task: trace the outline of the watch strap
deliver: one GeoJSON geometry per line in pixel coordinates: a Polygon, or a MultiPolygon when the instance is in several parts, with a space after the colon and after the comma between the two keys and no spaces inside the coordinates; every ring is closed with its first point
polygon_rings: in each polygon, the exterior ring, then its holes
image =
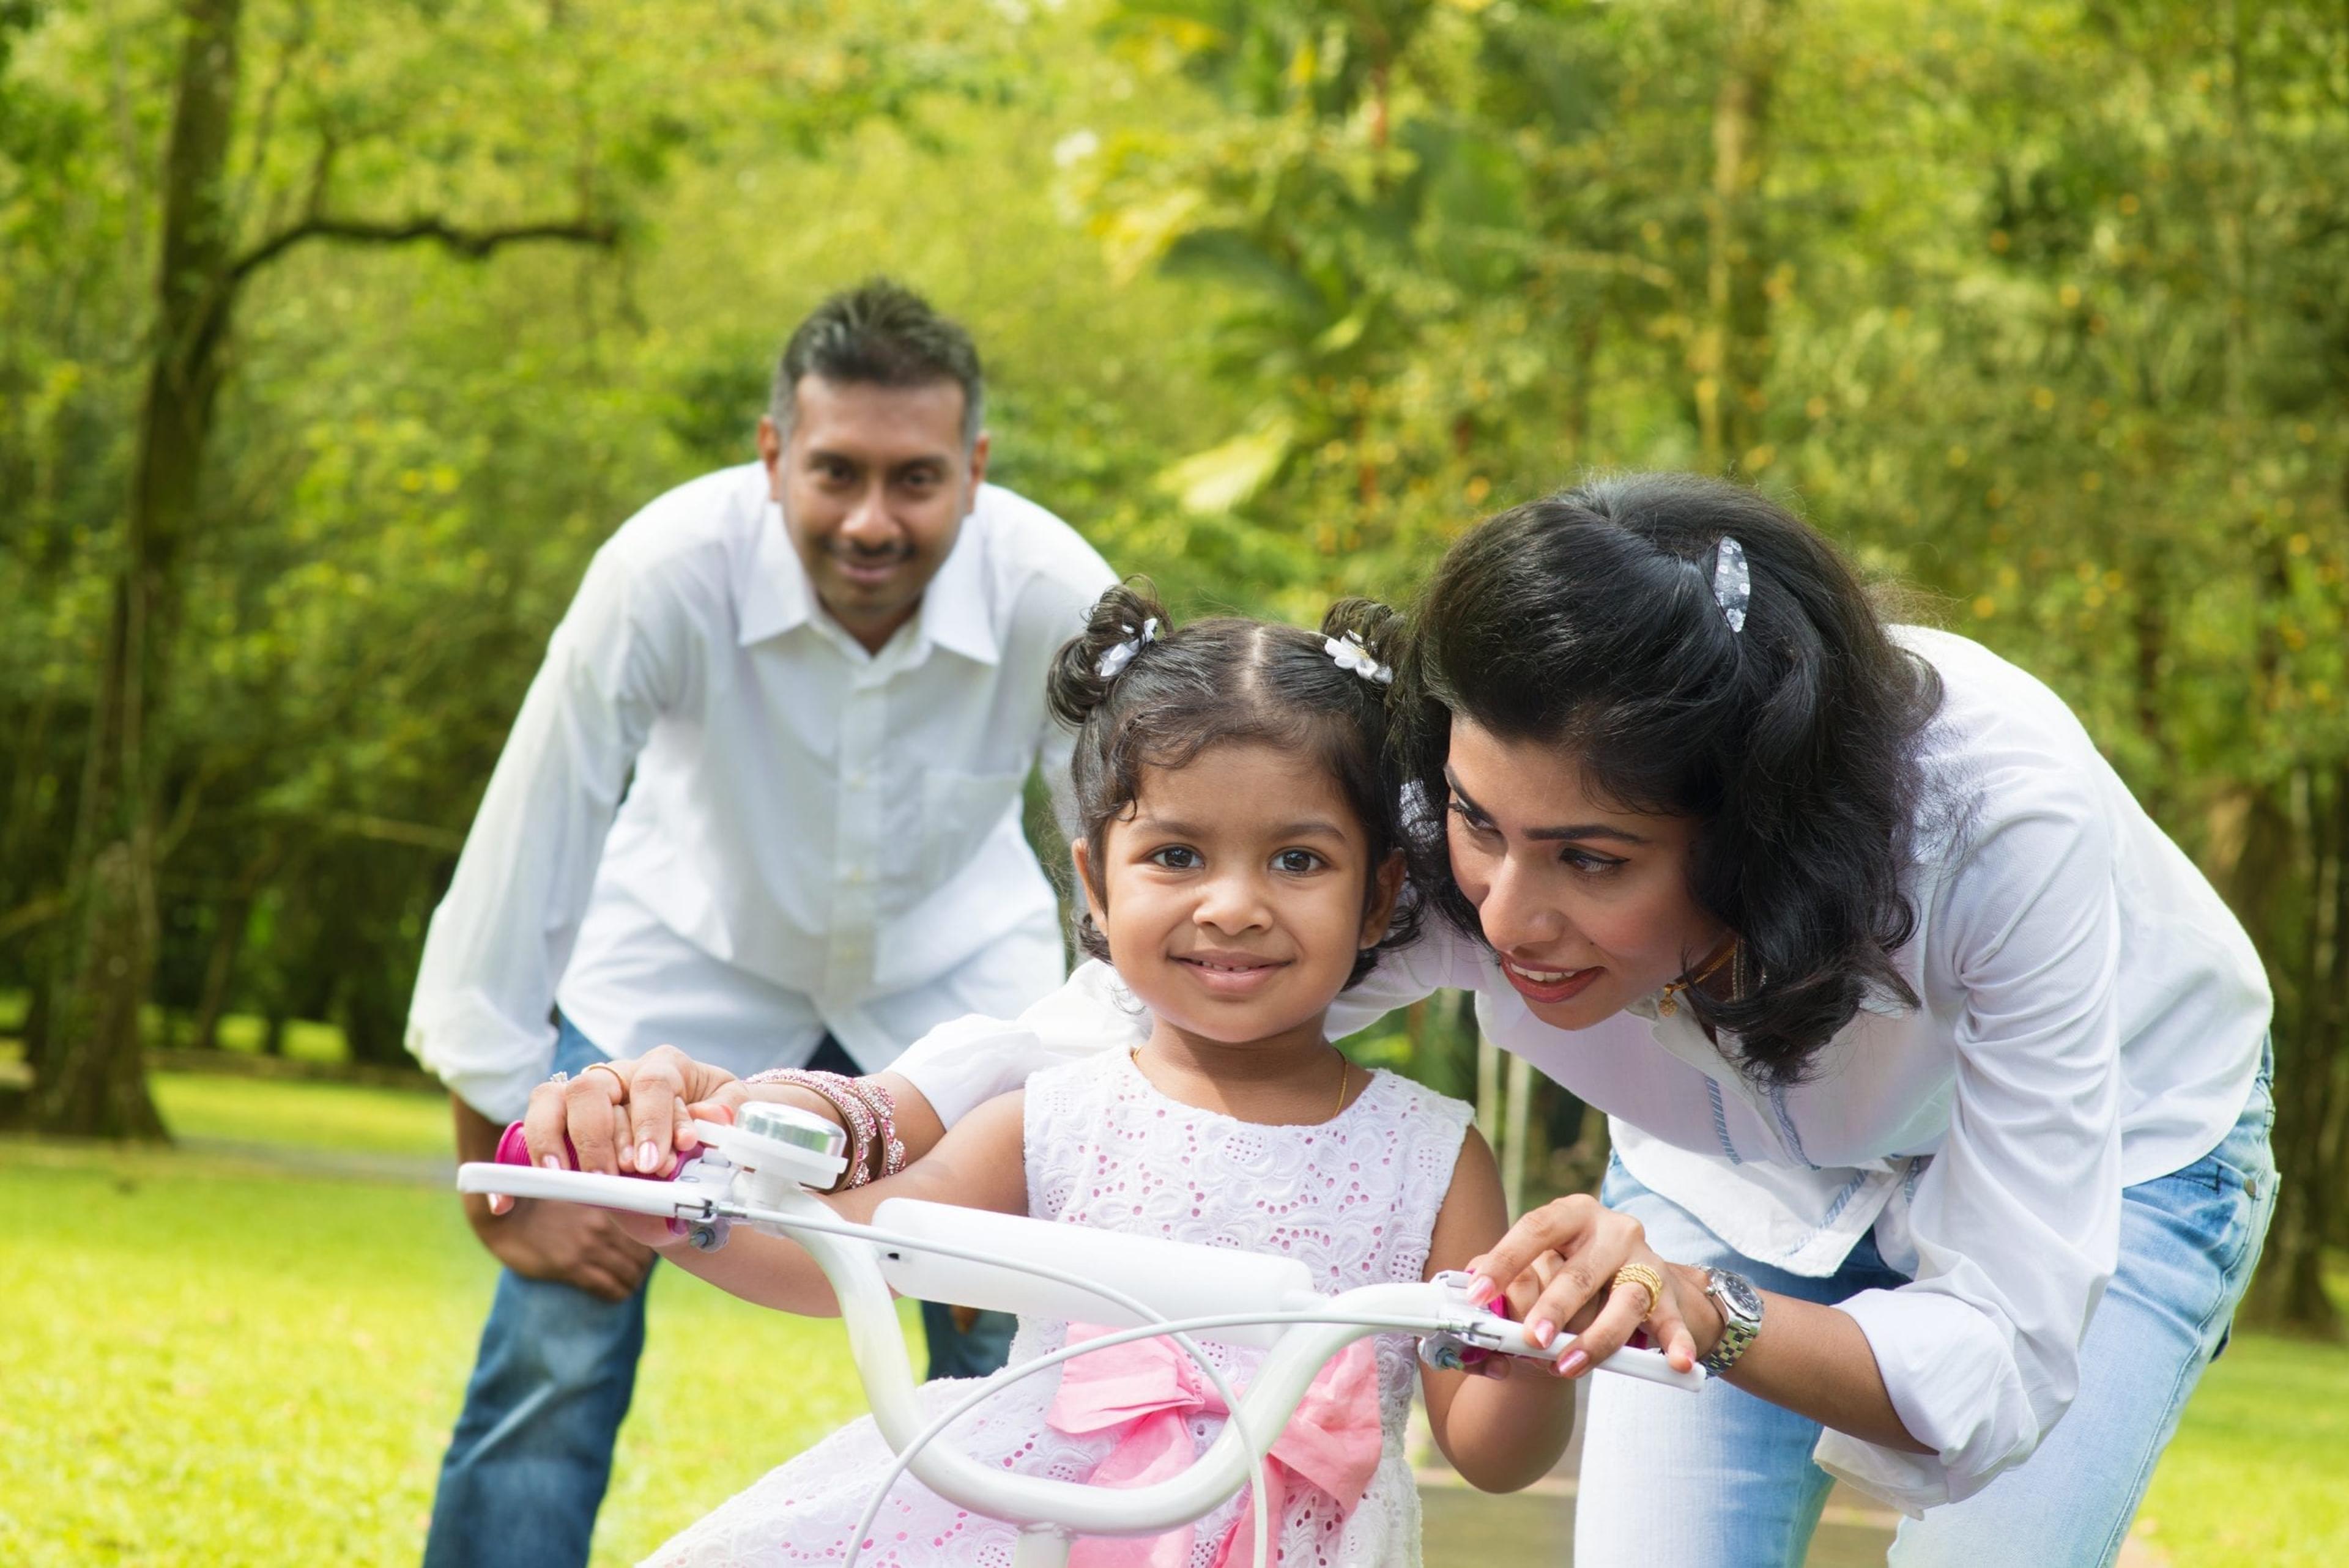
{"type": "Polygon", "coordinates": [[[1714,1349],[1699,1362],[1709,1375],[1719,1376],[1732,1368],[1757,1337],[1762,1315],[1760,1299],[1750,1282],[1739,1275],[1711,1267],[1705,1268],[1706,1292],[1722,1315],[1723,1329],[1714,1349]]]}

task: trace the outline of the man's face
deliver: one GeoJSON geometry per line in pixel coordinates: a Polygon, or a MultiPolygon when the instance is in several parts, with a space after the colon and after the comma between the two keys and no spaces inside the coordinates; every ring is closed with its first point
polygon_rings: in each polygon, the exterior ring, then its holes
{"type": "Polygon", "coordinates": [[[924,591],[953,547],[984,476],[988,442],[983,434],[967,449],[962,439],[964,392],[950,379],[907,387],[835,382],[811,374],[795,387],[795,423],[787,444],[770,418],[760,421],[759,446],[785,526],[823,608],[872,652],[916,613],[924,591]]]}

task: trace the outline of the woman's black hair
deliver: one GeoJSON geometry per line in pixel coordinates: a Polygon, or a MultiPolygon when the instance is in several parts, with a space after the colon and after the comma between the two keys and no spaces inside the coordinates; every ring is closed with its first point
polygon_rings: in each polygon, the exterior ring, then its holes
{"type": "MultiPolygon", "coordinates": [[[[1454,542],[1427,587],[1398,672],[1398,721],[1407,772],[1430,803],[1450,799],[1444,769],[1454,715],[1504,738],[1568,748],[1597,794],[1628,810],[1688,816],[1699,822],[1687,874],[1695,902],[1740,936],[1754,984],[1727,998],[1691,985],[1687,1004],[1720,1038],[1733,1035],[1740,1070],[1764,1084],[1794,1083],[1872,989],[1915,1006],[1917,998],[1891,959],[1916,927],[1904,883],[1923,789],[1919,743],[1941,702],[1936,673],[1891,640],[1856,576],[1822,536],[1759,492],[1691,474],[1606,477],[1494,516],[1454,542]],[[1713,592],[1713,570],[1725,536],[1740,542],[1752,576],[1743,630],[1733,630],[1713,592]]],[[[1482,939],[1477,914],[1451,876],[1444,835],[1432,821],[1413,837],[1415,868],[1431,901],[1463,932],[1482,939]]]]}
{"type": "MultiPolygon", "coordinates": [[[[1086,631],[1061,645],[1047,679],[1048,704],[1057,719],[1077,731],[1071,769],[1076,816],[1093,868],[1103,865],[1109,826],[1132,810],[1148,769],[1179,769],[1214,745],[1265,743],[1310,758],[1332,777],[1363,828],[1369,849],[1365,911],[1376,895],[1375,871],[1405,844],[1400,783],[1388,741],[1387,687],[1336,662],[1327,642],[1352,637],[1374,661],[1389,661],[1400,638],[1400,617],[1386,606],[1363,599],[1343,600],[1330,609],[1320,633],[1231,616],[1200,620],[1177,629],[1146,583],[1134,581],[1107,590],[1091,611],[1086,631]]],[[[1410,942],[1419,929],[1419,902],[1406,885],[1381,942],[1358,954],[1348,985],[1370,973],[1381,951],[1410,942]]],[[[1078,943],[1092,957],[1110,958],[1105,937],[1081,906],[1077,920],[1078,943]]]]}

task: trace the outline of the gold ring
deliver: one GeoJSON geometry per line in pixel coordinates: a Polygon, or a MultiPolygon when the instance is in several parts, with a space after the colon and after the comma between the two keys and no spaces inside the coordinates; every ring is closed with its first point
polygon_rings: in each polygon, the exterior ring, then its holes
{"type": "Polygon", "coordinates": [[[1654,1309],[1661,1295],[1663,1281],[1658,1272],[1644,1264],[1633,1263],[1621,1267],[1613,1277],[1612,1285],[1618,1289],[1626,1284],[1636,1284],[1647,1293],[1648,1300],[1640,1314],[1643,1321],[1654,1309]]]}
{"type": "Polygon", "coordinates": [[[610,1074],[620,1087],[623,1099],[628,1098],[629,1081],[626,1076],[619,1073],[611,1063],[599,1061],[584,1069],[578,1081],[584,1081],[585,1075],[600,1069],[610,1074]]]}

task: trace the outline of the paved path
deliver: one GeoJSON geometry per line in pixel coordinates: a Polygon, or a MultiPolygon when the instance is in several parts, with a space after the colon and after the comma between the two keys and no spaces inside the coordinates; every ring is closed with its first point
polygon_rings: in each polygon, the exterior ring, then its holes
{"type": "MultiPolygon", "coordinates": [[[[1572,1520],[1584,1423],[1578,1418],[1576,1437],[1549,1476],[1521,1492],[1497,1496],[1476,1492],[1451,1473],[1421,1431],[1415,1450],[1433,1459],[1419,1470],[1424,1523],[1425,1568],[1568,1568],[1572,1562],[1572,1520]]],[[[1897,1514],[1840,1485],[1831,1496],[1806,1563],[1806,1568],[1858,1568],[1883,1563],[1898,1522],[1897,1514]]]]}
{"type": "MultiPolygon", "coordinates": [[[[1420,1426],[1413,1452],[1432,1460],[1418,1470],[1424,1519],[1424,1568],[1571,1568],[1574,1501],[1582,1436],[1579,1420],[1576,1438],[1549,1476],[1520,1493],[1495,1496],[1474,1491],[1448,1470],[1420,1426]]],[[[1899,1514],[1840,1483],[1830,1496],[1805,1563],[1805,1568],[1881,1568],[1894,1538],[1899,1514]]],[[[2168,1561],[2147,1542],[2134,1538],[2125,1544],[2116,1568],[2168,1568],[2168,1561]]]]}

